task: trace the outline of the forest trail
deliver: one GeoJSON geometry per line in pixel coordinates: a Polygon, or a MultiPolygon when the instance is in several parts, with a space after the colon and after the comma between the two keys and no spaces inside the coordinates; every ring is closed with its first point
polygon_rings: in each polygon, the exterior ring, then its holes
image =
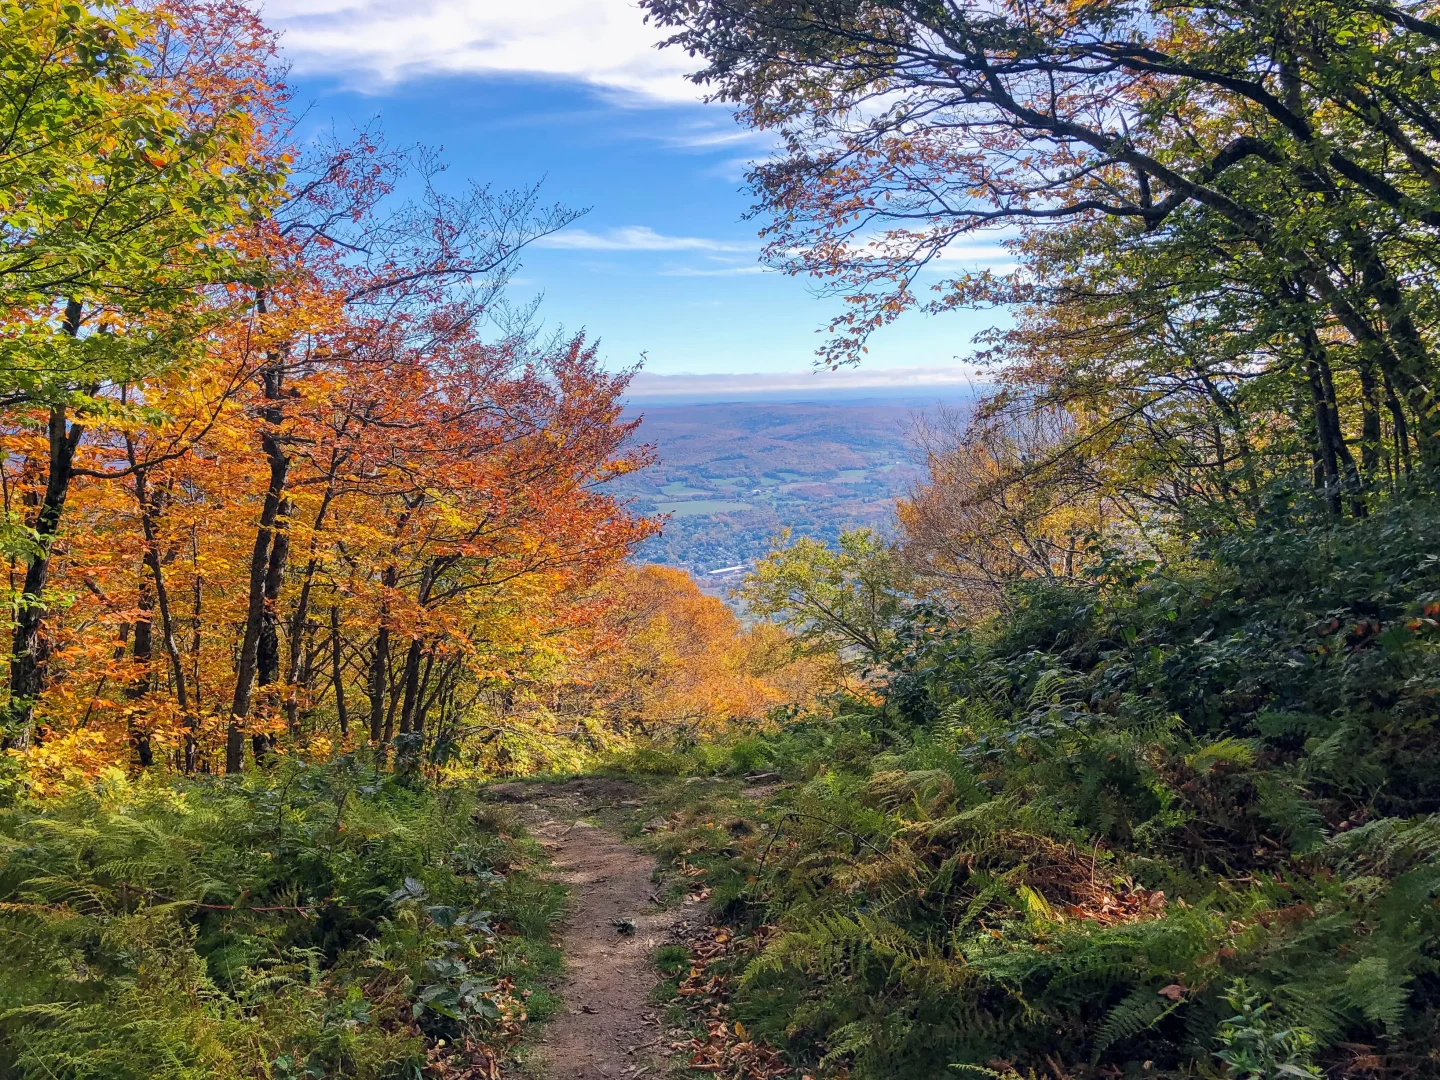
{"type": "Polygon", "coordinates": [[[490,797],[517,805],[530,831],[551,854],[555,878],[572,889],[570,915],[560,938],[567,965],[560,1013],[544,1027],[543,1036],[525,1064],[525,1076],[541,1080],[654,1080],[665,1073],[661,1011],[649,995],[658,978],[651,959],[655,949],[673,938],[685,916],[680,909],[660,910],[654,860],[597,823],[594,816],[606,810],[629,810],[640,806],[640,790],[626,781],[588,778],[556,784],[508,784],[490,788],[490,797]]]}

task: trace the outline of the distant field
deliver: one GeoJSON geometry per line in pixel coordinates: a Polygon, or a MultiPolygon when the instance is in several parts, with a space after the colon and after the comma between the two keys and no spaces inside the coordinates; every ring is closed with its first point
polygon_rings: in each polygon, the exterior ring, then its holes
{"type": "Polygon", "coordinates": [[[638,438],[656,447],[658,464],[639,474],[623,478],[616,484],[643,512],[672,515],[662,535],[647,542],[638,554],[643,559],[679,566],[700,574],[754,560],[764,554],[772,538],[782,530],[833,539],[842,529],[861,525],[889,529],[895,504],[919,474],[908,437],[919,412],[909,405],[746,403],[652,406],[634,410],[643,417],[638,438]]]}
{"type": "Polygon", "coordinates": [[[708,492],[704,489],[688,487],[684,481],[675,481],[666,484],[660,489],[663,494],[672,497],[677,497],[693,495],[702,495],[708,492]]]}

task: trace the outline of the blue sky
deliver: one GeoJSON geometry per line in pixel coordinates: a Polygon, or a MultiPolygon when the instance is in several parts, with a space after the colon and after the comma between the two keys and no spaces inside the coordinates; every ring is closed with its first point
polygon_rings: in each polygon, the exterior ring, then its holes
{"type": "MultiPolygon", "coordinates": [[[[652,47],[658,35],[627,0],[528,0],[519,11],[512,0],[282,0],[265,6],[267,20],[281,28],[299,108],[308,108],[306,124],[330,124],[342,132],[378,117],[389,141],[441,146],[453,180],[475,179],[505,188],[543,180],[547,198],[590,211],[575,225],[529,253],[513,288],[516,301],[543,293],[542,318],[600,337],[607,360],[618,367],[641,359],[652,375],[803,372],[810,368],[823,326],[837,302],[815,296],[811,283],[766,271],[757,263],[759,222],[741,220],[752,200],[742,187],[746,162],[766,153],[764,139],[741,129],[724,108],[703,105],[682,75],[689,58],[652,47]]],[[[908,319],[873,339],[867,368],[908,370],[904,378],[955,379],[975,333],[997,321],[994,311],[908,319]]]]}

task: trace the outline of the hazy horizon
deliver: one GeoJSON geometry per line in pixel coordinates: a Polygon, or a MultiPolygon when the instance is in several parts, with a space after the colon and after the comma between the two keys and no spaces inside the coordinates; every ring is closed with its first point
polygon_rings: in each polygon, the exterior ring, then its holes
{"type": "Polygon", "coordinates": [[[631,409],[694,405],[744,404],[871,405],[905,405],[921,407],[972,401],[987,388],[971,367],[954,366],[828,371],[660,374],[641,371],[633,379],[624,399],[631,409]]]}

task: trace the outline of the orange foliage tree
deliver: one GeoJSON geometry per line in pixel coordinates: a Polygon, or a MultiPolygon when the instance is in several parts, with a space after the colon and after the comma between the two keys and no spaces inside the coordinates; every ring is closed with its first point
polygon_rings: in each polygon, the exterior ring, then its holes
{"type": "Polygon", "coordinates": [[[747,627],[721,599],[704,594],[686,571],[657,565],[620,565],[565,605],[529,606],[530,618],[544,618],[545,633],[512,641],[507,677],[471,686],[468,708],[454,709],[441,722],[434,741],[443,753],[462,755],[466,767],[507,774],[577,767],[594,755],[638,739],[665,742],[760,728],[780,713],[808,705],[843,684],[844,674],[834,657],[802,655],[790,633],[766,621],[747,627]]]}
{"type": "Polygon", "coordinates": [[[650,735],[677,730],[716,730],[731,722],[763,720],[775,708],[809,703],[818,694],[837,686],[841,671],[830,656],[800,656],[791,637],[772,623],[760,622],[748,627],[719,599],[702,593],[688,573],[668,567],[650,565],[625,569],[609,586],[618,599],[607,615],[605,640],[611,643],[603,665],[597,666],[592,687],[600,711],[618,729],[636,729],[650,735]]]}
{"type": "MultiPolygon", "coordinates": [[[[379,760],[409,766],[461,736],[477,700],[554,671],[569,639],[591,641],[612,602],[594,589],[654,527],[606,491],[606,481],[649,460],[620,411],[628,373],[607,373],[586,341],[489,340],[480,332],[525,246],[575,216],[539,202],[537,191],[442,190],[433,156],[393,152],[370,133],[296,153],[287,143],[286,90],[272,63],[274,37],[241,5],[181,2],[107,21],[34,0],[12,0],[34,41],[18,55],[56,102],[68,94],[96,117],[141,115],[139,150],[114,135],[82,147],[95,159],[64,195],[78,204],[126,181],[155,220],[110,222],[101,271],[85,261],[81,239],[15,200],[3,257],[10,272],[3,348],[31,366],[0,384],[0,460],[12,636],[5,744],[40,787],[115,765],[232,772],[273,755],[371,744],[379,760]],[[114,50],[103,62],[69,20],[114,50]],[[22,275],[38,259],[56,268],[50,279],[22,275]],[[394,188],[405,175],[419,196],[397,201],[394,188]]],[[[20,115],[13,126],[43,159],[47,117],[20,115]]],[[[24,176],[0,180],[19,193],[24,176]]]]}

